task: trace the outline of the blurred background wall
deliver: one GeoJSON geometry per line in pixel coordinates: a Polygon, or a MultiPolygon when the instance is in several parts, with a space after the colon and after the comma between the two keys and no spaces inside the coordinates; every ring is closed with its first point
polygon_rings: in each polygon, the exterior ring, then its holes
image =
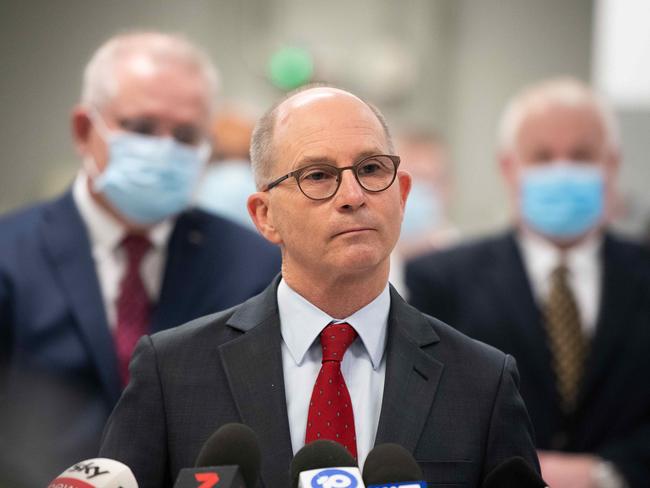
{"type": "MultiPolygon", "coordinates": [[[[507,221],[508,207],[495,160],[495,132],[499,114],[509,96],[526,84],[548,76],[568,74],[590,81],[601,44],[597,41],[603,2],[587,0],[329,0],[102,0],[0,0],[0,106],[3,112],[0,133],[0,213],[57,193],[69,185],[79,164],[69,136],[69,113],[79,97],[83,67],[94,49],[113,33],[142,27],[183,33],[206,48],[221,69],[223,98],[233,99],[260,113],[283,93],[268,80],[267,69],[270,57],[284,46],[299,47],[312,55],[315,79],[332,82],[370,99],[385,112],[392,127],[419,125],[440,131],[450,143],[455,184],[452,214],[466,236],[492,229],[507,221]]],[[[625,157],[620,184],[629,213],[619,224],[625,231],[640,234],[649,226],[650,206],[650,108],[628,103],[620,109],[625,157]]],[[[647,0],[624,0],[643,4],[647,0]]]]}

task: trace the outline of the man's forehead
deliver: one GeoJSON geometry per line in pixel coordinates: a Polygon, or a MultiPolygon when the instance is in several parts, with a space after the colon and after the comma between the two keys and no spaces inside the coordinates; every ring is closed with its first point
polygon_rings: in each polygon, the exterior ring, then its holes
{"type": "Polygon", "coordinates": [[[605,131],[605,122],[595,106],[588,104],[581,104],[579,105],[547,105],[536,110],[531,110],[524,118],[520,126],[519,134],[519,140],[523,136],[528,139],[537,136],[548,135],[549,131],[552,133],[564,133],[568,135],[577,135],[585,132],[587,133],[596,132],[600,133],[605,131]]]}
{"type": "Polygon", "coordinates": [[[376,113],[361,99],[346,91],[329,87],[315,87],[298,93],[281,103],[278,107],[273,130],[274,145],[287,159],[306,158],[308,154],[322,158],[326,156],[334,158],[334,153],[346,152],[347,156],[365,151],[385,152],[389,149],[386,132],[376,113]]]}
{"type": "Polygon", "coordinates": [[[151,111],[156,112],[163,109],[173,112],[177,112],[178,118],[195,118],[198,114],[203,118],[202,112],[210,110],[210,99],[208,83],[198,70],[190,65],[179,63],[168,63],[160,62],[146,55],[137,55],[126,57],[115,65],[115,74],[112,94],[105,105],[133,115],[143,111],[151,111]]]}
{"type": "Polygon", "coordinates": [[[332,101],[338,99],[346,99],[350,101],[355,101],[361,104],[366,104],[360,99],[351,93],[344,90],[332,87],[314,87],[300,92],[290,97],[279,106],[285,109],[299,108],[316,102],[327,101],[332,101]]]}

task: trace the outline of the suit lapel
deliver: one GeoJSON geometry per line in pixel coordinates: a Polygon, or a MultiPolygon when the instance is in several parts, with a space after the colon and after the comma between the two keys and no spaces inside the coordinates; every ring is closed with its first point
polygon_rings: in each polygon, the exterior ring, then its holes
{"type": "MultiPolygon", "coordinates": [[[[205,258],[205,237],[200,218],[191,210],[179,216],[169,240],[167,251],[167,256],[160,294],[152,319],[151,331],[155,332],[179,325],[208,311],[196,310],[197,303],[204,303],[198,297],[211,291],[200,278],[207,272],[205,258]]],[[[215,303],[216,298],[210,301],[215,303]]]]}
{"type": "Polygon", "coordinates": [[[486,287],[486,293],[491,289],[499,296],[495,302],[500,304],[511,318],[507,321],[510,329],[505,333],[512,334],[512,343],[521,344],[517,349],[527,351],[525,357],[516,357],[517,361],[525,362],[535,374],[539,382],[546,390],[548,395],[556,395],[554,374],[551,368],[551,358],[547,343],[546,333],[543,326],[538,305],[536,304],[520,251],[515,239],[513,232],[509,232],[494,246],[494,260],[486,265],[491,267],[492,278],[490,282],[491,287],[486,287]]]}
{"type": "Polygon", "coordinates": [[[413,453],[429,415],[443,369],[443,364],[424,351],[424,347],[439,341],[431,326],[421,314],[406,304],[391,286],[391,311],[389,317],[386,357],[387,364],[383,399],[375,445],[388,442],[398,443],[413,453]]]}
{"type": "Polygon", "coordinates": [[[85,226],[74,203],[71,192],[67,192],[62,198],[57,201],[45,212],[42,228],[43,239],[53,267],[58,275],[80,333],[94,363],[109,402],[113,405],[119,397],[120,387],[116,357],[113,345],[113,339],[109,331],[90,244],[85,226]]]}
{"type": "Polygon", "coordinates": [[[281,349],[281,336],[276,294],[278,278],[263,294],[246,302],[229,320],[228,325],[246,332],[243,336],[220,347],[220,354],[234,400],[242,421],[253,429],[257,434],[263,455],[261,478],[265,486],[270,487],[289,486],[289,467],[293,454],[290,437],[283,375],[281,349]]]}
{"type": "Polygon", "coordinates": [[[601,301],[596,330],[585,369],[585,375],[578,402],[582,403],[595,388],[602,387],[603,379],[608,376],[607,372],[609,364],[614,360],[620,359],[621,351],[629,322],[629,318],[638,308],[637,302],[644,298],[640,295],[642,288],[629,272],[630,266],[621,255],[611,237],[606,235],[601,252],[603,265],[602,278],[603,288],[601,294],[601,301]]]}

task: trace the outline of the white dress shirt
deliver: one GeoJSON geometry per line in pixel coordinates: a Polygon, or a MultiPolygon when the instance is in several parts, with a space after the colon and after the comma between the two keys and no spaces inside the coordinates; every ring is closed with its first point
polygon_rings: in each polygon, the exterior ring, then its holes
{"type": "Polygon", "coordinates": [[[589,238],[563,252],[545,239],[528,232],[521,232],[518,237],[518,242],[521,250],[525,268],[537,303],[541,308],[546,302],[550,292],[552,271],[563,261],[568,271],[568,283],[574,294],[579,312],[581,325],[583,331],[587,337],[592,337],[596,328],[601,297],[602,281],[602,264],[599,255],[602,244],[602,236],[597,235],[589,238]]]}
{"type": "MultiPolygon", "coordinates": [[[[126,255],[120,244],[127,232],[123,226],[93,199],[88,188],[86,172],[82,171],[76,177],[73,187],[73,199],[86,226],[91,246],[91,250],[95,265],[108,324],[111,331],[115,330],[117,317],[116,304],[119,291],[119,284],[126,270],[127,260],[126,255]]],[[[162,281],[167,250],[166,244],[172,230],[173,222],[168,219],[152,227],[147,235],[152,245],[142,261],[141,268],[141,275],[148,294],[152,302],[156,302],[159,294],[162,281]]]]}
{"type": "Polygon", "coordinates": [[[282,337],[282,356],[286,398],[292,445],[294,454],[304,446],[309,403],[316,378],[321,367],[322,351],[318,338],[321,331],[331,322],[347,322],[357,331],[358,337],[345,353],[341,366],[342,373],[349,391],[353,407],[359,466],[361,466],[367,455],[374,445],[380,415],[384,385],[386,361],[384,355],[390,299],[388,284],[376,299],[347,318],[337,319],[330,316],[306,300],[281,280],[278,287],[277,295],[282,337]]]}

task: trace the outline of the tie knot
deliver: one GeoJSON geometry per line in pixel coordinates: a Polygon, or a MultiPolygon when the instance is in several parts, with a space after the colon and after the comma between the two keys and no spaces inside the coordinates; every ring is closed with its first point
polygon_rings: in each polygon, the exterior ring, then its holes
{"type": "Polygon", "coordinates": [[[555,282],[566,282],[567,277],[568,273],[568,267],[563,263],[561,263],[552,270],[551,275],[551,279],[555,282]]]}
{"type": "Polygon", "coordinates": [[[357,333],[351,325],[347,323],[329,324],[320,334],[320,339],[323,355],[323,362],[328,361],[336,361],[341,362],[345,353],[348,348],[357,337],[357,333]]]}
{"type": "Polygon", "coordinates": [[[137,234],[127,234],[121,242],[121,247],[125,250],[129,263],[133,265],[138,265],[146,253],[151,248],[151,243],[147,237],[137,234]]]}

